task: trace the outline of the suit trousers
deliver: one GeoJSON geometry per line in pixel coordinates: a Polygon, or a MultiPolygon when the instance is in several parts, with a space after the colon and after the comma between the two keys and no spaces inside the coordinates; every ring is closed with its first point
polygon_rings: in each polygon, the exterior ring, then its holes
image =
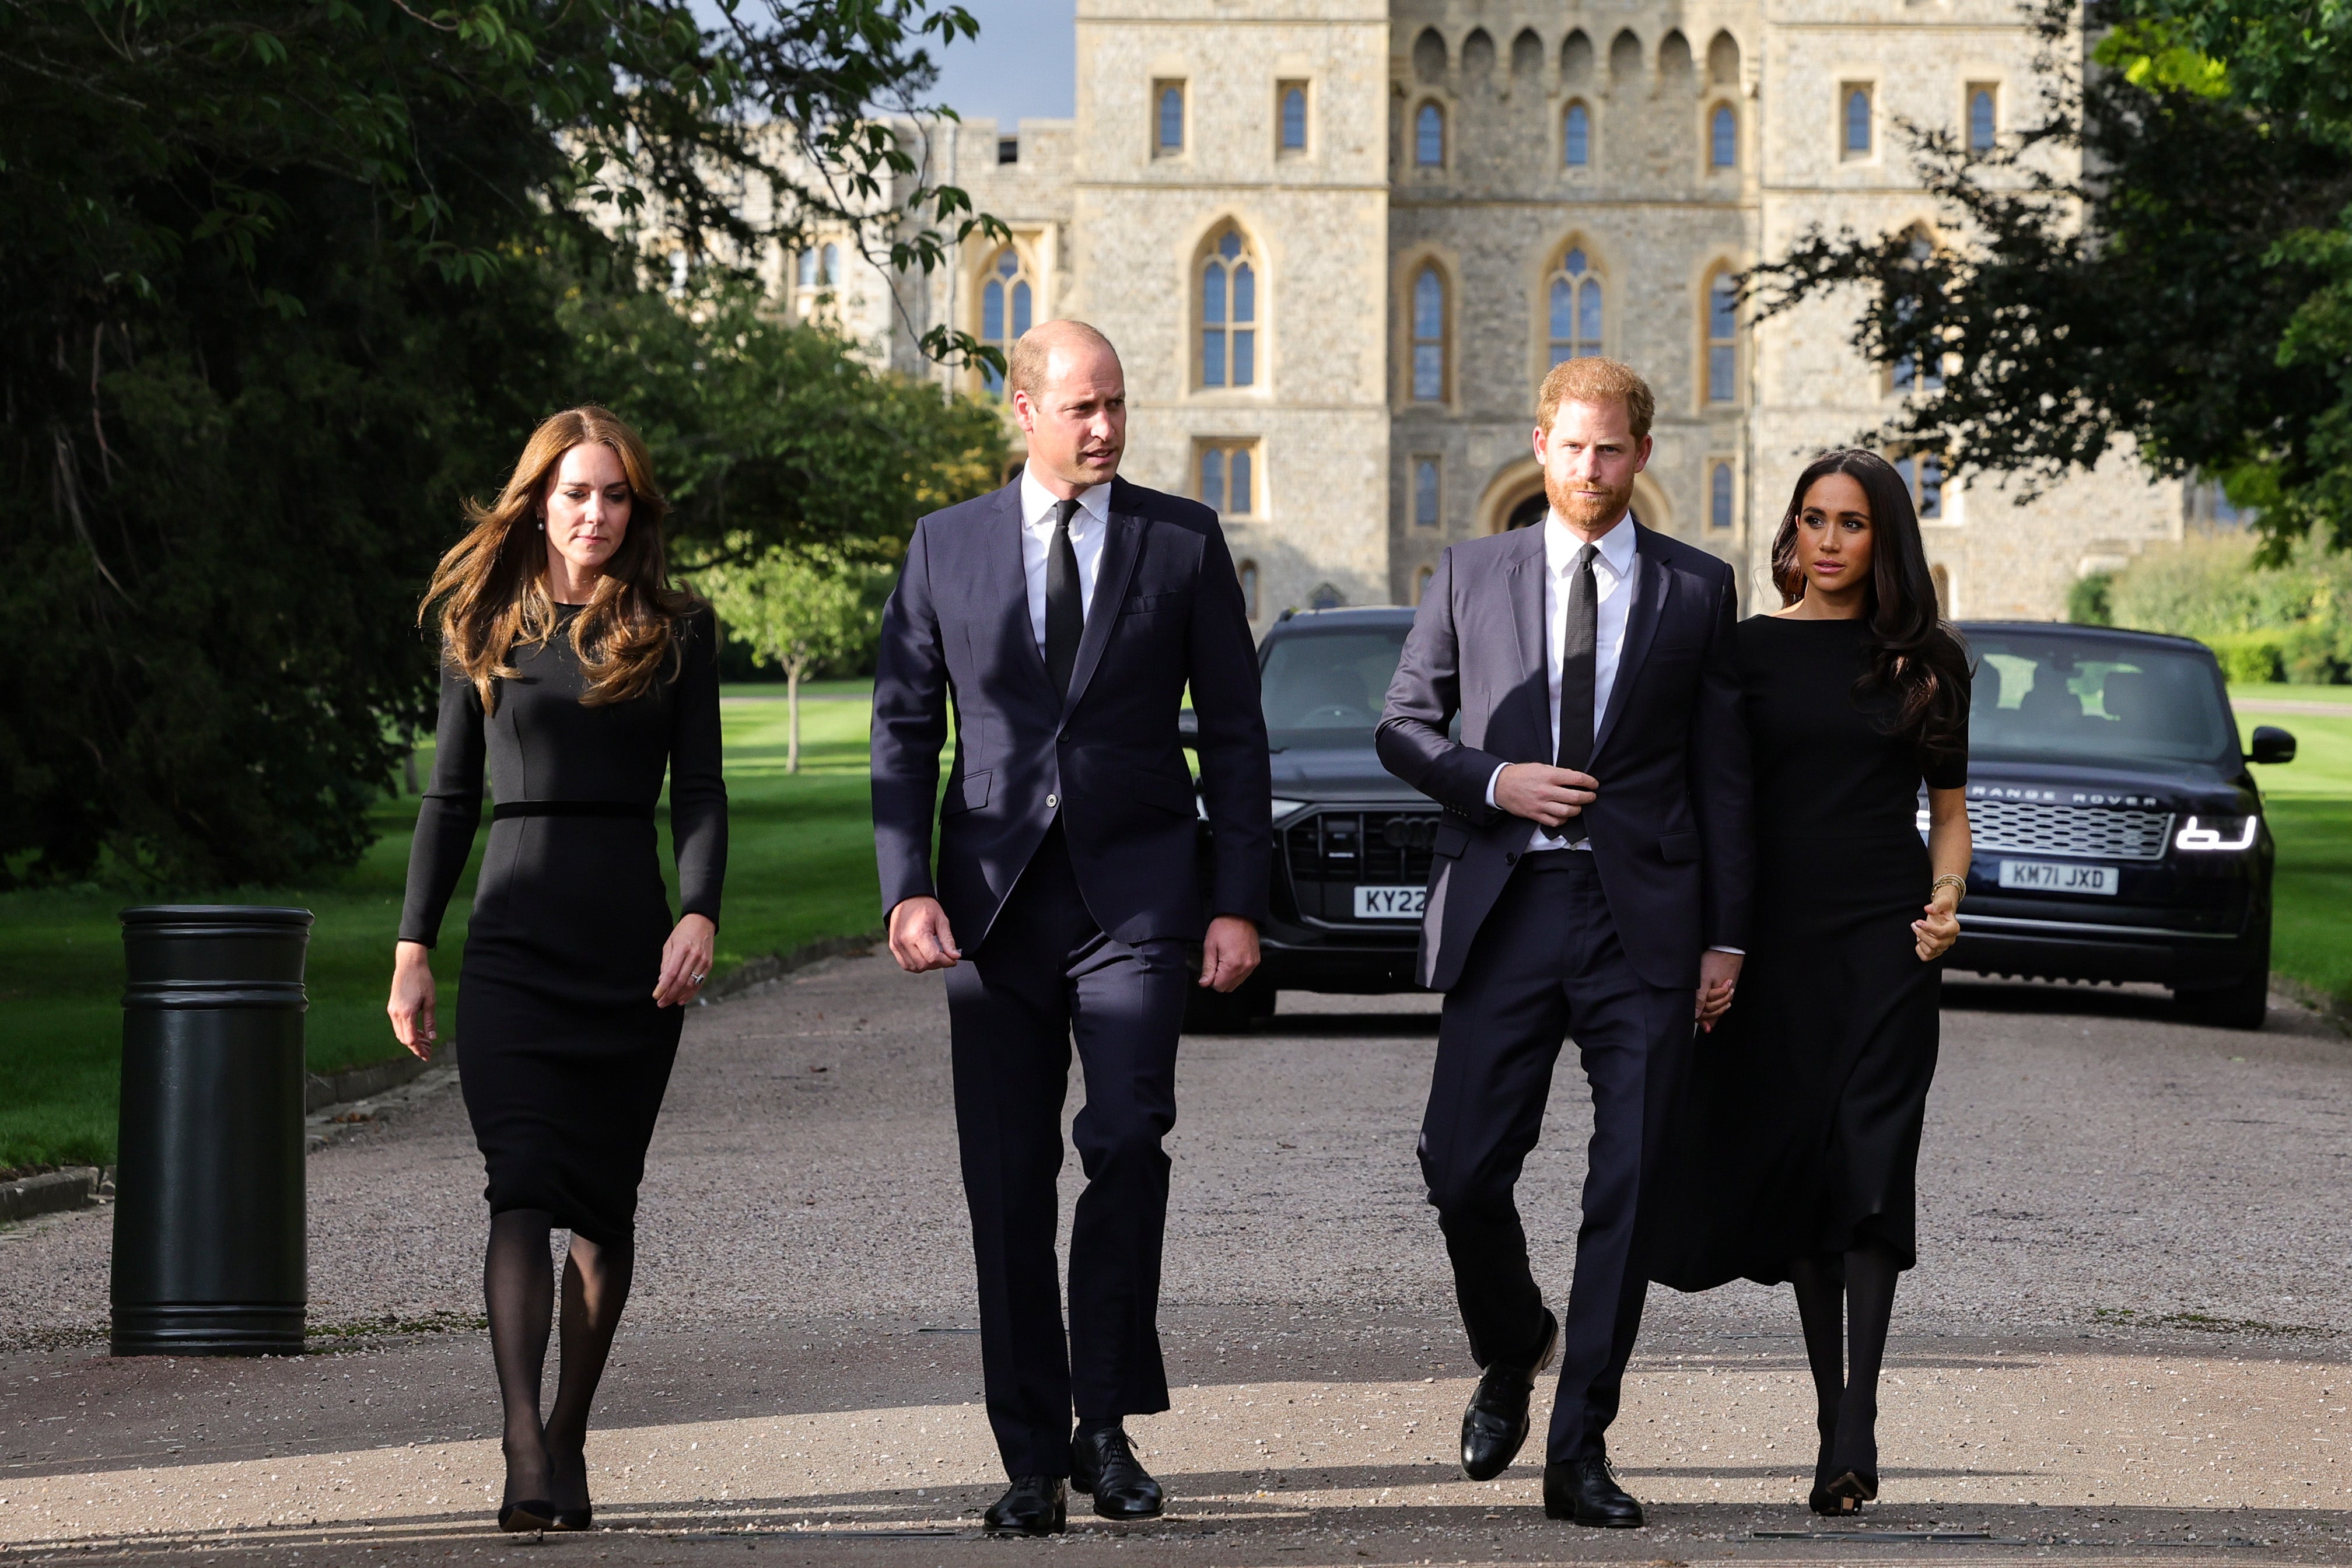
{"type": "Polygon", "coordinates": [[[958,1136],[977,1268],[986,1410],[1009,1476],[1069,1474],[1073,1407],[1083,1423],[1167,1410],[1168,1391],[1156,1321],[1171,1165],[1160,1142],[1175,1121],[1174,1074],[1193,944],[1171,938],[1129,945],[1107,937],[1087,912],[1057,820],[1027,866],[980,949],[947,973],[958,1136]],[[1076,1205],[1068,1269],[1068,1325],[1065,1332],[1055,1248],[1064,1106],[1074,1037],[1087,1095],[1072,1130],[1087,1183],[1076,1205]]]}
{"type": "Polygon", "coordinates": [[[1646,1286],[1640,1248],[1643,1205],[1675,1087],[1688,1068],[1694,992],[1646,984],[1625,960],[1591,852],[1566,850],[1524,855],[1476,937],[1461,976],[1444,1002],[1433,1087],[1418,1149],[1431,1203],[1438,1209],[1474,1358],[1480,1364],[1530,1365],[1541,1351],[1543,1308],[1514,1193],[1527,1154],[1536,1146],[1563,1036],[1574,1035],[1595,1111],[1572,1281],[1561,1324],[1561,1367],[1548,1442],[1549,1463],[1601,1454],[1642,1315],[1646,1286]]]}

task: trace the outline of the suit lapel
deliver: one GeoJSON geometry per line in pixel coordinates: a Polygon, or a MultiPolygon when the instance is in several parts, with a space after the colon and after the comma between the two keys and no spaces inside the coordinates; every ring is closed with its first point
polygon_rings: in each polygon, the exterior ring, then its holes
{"type": "Polygon", "coordinates": [[[1041,688],[1050,688],[1049,677],[1031,624],[1023,548],[1020,483],[1017,479],[998,492],[1000,504],[985,528],[985,559],[975,577],[982,591],[981,600],[997,616],[1003,638],[1015,646],[1009,650],[1010,659],[1031,672],[1041,688]]]}
{"type": "Polygon", "coordinates": [[[1117,620],[1139,554],[1146,520],[1125,509],[1131,500],[1124,481],[1114,481],[1108,510],[1108,524],[1084,629],[1064,710],[1065,715],[1076,708],[1098,666],[1117,620]]]}
{"type": "Polygon", "coordinates": [[[1546,763],[1551,760],[1549,740],[1551,729],[1545,617],[1545,577],[1547,569],[1542,523],[1521,530],[1530,542],[1517,551],[1505,574],[1521,677],[1516,689],[1528,693],[1532,712],[1526,716],[1546,763]]]}
{"type": "Polygon", "coordinates": [[[1658,536],[1637,523],[1635,535],[1637,569],[1633,589],[1636,598],[1629,608],[1627,629],[1618,659],[1607,710],[1594,742],[1593,756],[1597,760],[1628,703],[1631,689],[1655,634],[1672,586],[1672,577],[1654,542],[1658,536]]]}

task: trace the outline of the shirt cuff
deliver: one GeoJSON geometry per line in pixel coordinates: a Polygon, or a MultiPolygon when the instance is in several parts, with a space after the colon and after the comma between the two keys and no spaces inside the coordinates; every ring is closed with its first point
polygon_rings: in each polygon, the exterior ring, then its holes
{"type": "Polygon", "coordinates": [[[1499,764],[1490,776],[1485,794],[1485,804],[1491,809],[1498,809],[1496,797],[1496,786],[1500,774],[1509,763],[1499,764]]]}
{"type": "Polygon", "coordinates": [[[1745,956],[1745,950],[1732,947],[1718,945],[1712,945],[1706,951],[1724,953],[1735,956],[1745,956]]]}

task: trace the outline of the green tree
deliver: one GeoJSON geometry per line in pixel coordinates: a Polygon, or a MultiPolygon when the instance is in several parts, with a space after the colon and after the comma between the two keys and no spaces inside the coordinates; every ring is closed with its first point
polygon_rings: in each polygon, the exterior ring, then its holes
{"type": "Polygon", "coordinates": [[[959,192],[922,184],[913,153],[872,122],[872,109],[915,103],[935,75],[930,49],[976,30],[968,13],[940,0],[722,0],[707,30],[688,0],[463,0],[448,8],[337,0],[0,0],[0,482],[21,499],[0,541],[0,608],[17,642],[12,679],[0,689],[0,882],[79,878],[108,865],[177,884],[270,880],[361,851],[368,806],[427,707],[434,651],[410,623],[425,573],[455,528],[459,496],[495,488],[535,419],[587,394],[576,327],[583,297],[615,296],[646,310],[637,261],[654,226],[701,260],[794,243],[812,222],[869,217],[904,193],[887,262],[927,268],[982,219],[959,192]],[[740,200],[763,184],[774,203],[740,200]]]}
{"type": "Polygon", "coordinates": [[[799,773],[801,750],[800,685],[813,669],[860,658],[875,644],[888,576],[874,567],[855,565],[837,555],[772,547],[733,564],[707,566],[694,574],[694,584],[710,600],[729,635],[749,645],[756,665],[781,667],[786,677],[788,710],[787,773],[799,773]]]}
{"type": "Polygon", "coordinates": [[[2332,538],[2352,524],[2352,7],[2307,0],[2093,0],[2086,11],[2073,0],[2042,0],[2039,18],[2050,94],[2039,121],[1991,150],[1969,151],[1950,131],[1909,128],[1922,177],[1945,209],[1948,243],[1924,247],[1910,234],[1811,233],[1748,279],[1767,311],[1858,288],[1864,302],[1853,341],[1879,363],[1944,362],[1947,374],[1864,440],[1944,449],[1949,471],[2021,474],[2022,494],[2092,464],[2122,441],[2159,475],[2219,474],[2238,503],[2256,506],[2276,550],[2316,523],[2332,538]],[[2063,178],[2047,171],[2078,163],[2084,174],[2063,178]]]}

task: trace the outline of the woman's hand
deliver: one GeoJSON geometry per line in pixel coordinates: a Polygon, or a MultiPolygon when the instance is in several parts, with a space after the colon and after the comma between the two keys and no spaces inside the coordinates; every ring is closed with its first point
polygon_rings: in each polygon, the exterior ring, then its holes
{"type": "Polygon", "coordinates": [[[1959,923],[1957,918],[1958,892],[1948,884],[1936,889],[1935,897],[1925,906],[1926,918],[1912,922],[1917,955],[1922,962],[1931,962],[1949,950],[1959,933],[1959,923]]]}
{"type": "Polygon", "coordinates": [[[420,1059],[429,1061],[437,1037],[435,979],[430,969],[430,950],[419,942],[402,941],[396,944],[394,971],[387,1010],[396,1039],[420,1059]]]}
{"type": "Polygon", "coordinates": [[[683,916],[664,945],[661,968],[653,996],[658,1006],[682,1005],[697,997],[710,969],[715,951],[715,924],[706,916],[695,912],[683,916]]]}

